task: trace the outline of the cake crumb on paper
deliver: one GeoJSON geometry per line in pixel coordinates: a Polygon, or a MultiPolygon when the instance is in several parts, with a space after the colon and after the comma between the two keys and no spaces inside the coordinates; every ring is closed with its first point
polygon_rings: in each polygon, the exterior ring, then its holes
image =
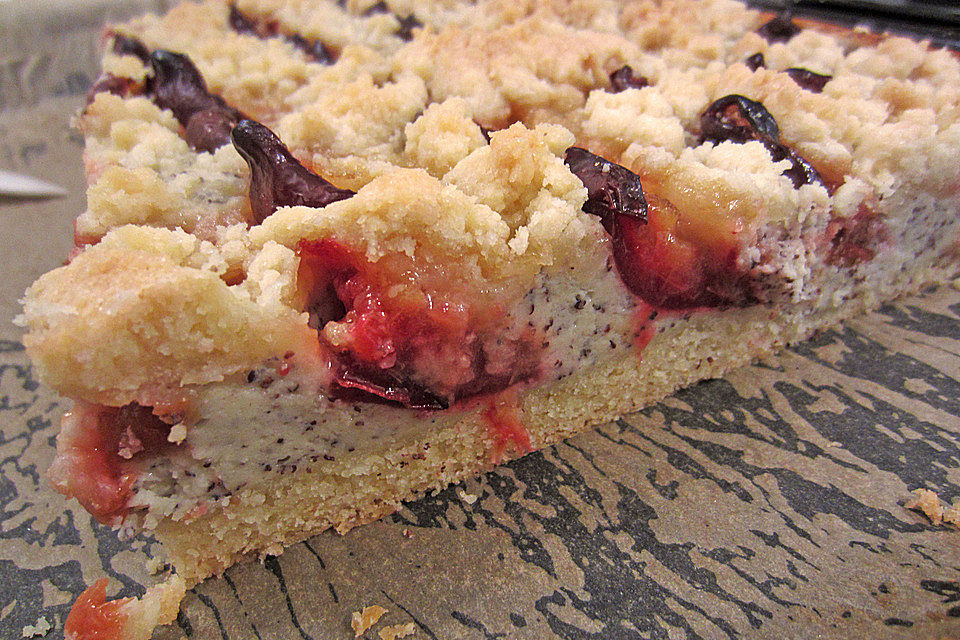
{"type": "Polygon", "coordinates": [[[928,489],[916,489],[911,493],[915,496],[908,499],[904,506],[909,509],[920,511],[926,515],[933,525],[938,526],[942,524],[951,524],[955,526],[960,526],[960,509],[953,507],[944,508],[937,493],[928,489]]]}
{"type": "Polygon", "coordinates": [[[954,526],[960,528],[960,508],[954,507],[949,507],[944,509],[943,518],[943,522],[954,526]]]}
{"type": "Polygon", "coordinates": [[[351,625],[354,631],[356,637],[360,637],[380,619],[388,611],[377,605],[372,605],[363,608],[361,612],[353,612],[352,616],[351,625]]]}
{"type": "Polygon", "coordinates": [[[168,441],[175,444],[181,444],[185,439],[187,434],[186,431],[186,427],[183,422],[179,422],[171,427],[168,437],[168,441]]]}
{"type": "Polygon", "coordinates": [[[145,565],[145,570],[152,576],[157,576],[166,571],[169,567],[167,563],[158,557],[153,557],[148,559],[145,565]]]}
{"type": "MultiPolygon", "coordinates": [[[[22,638],[28,638],[41,637],[46,635],[52,628],[52,626],[48,620],[44,617],[40,617],[36,624],[25,626],[22,631],[22,638]]],[[[395,636],[399,638],[403,636],[395,636]]]]}
{"type": "Polygon", "coordinates": [[[478,496],[471,494],[466,493],[463,489],[459,489],[458,492],[459,497],[465,502],[470,505],[474,504],[478,500],[478,496]]]}
{"type": "Polygon", "coordinates": [[[403,624],[384,627],[378,633],[381,640],[397,640],[412,635],[416,629],[415,623],[411,622],[403,624]]]}

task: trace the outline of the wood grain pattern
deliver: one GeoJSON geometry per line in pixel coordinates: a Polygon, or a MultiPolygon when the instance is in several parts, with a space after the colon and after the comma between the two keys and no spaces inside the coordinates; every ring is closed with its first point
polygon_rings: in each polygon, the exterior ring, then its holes
{"type": "MultiPolygon", "coordinates": [[[[382,626],[412,621],[422,638],[742,638],[957,637],[960,633],[960,531],[934,525],[902,505],[912,488],[932,488],[948,503],[960,496],[960,291],[943,289],[888,307],[796,346],[778,358],[690,388],[646,410],[510,464],[490,474],[409,504],[392,517],[341,536],[325,533],[262,563],[243,563],[189,593],[177,624],[157,632],[159,638],[350,638],[349,614],[373,603],[390,611],[365,637],[374,638],[382,626]]],[[[95,577],[109,575],[113,596],[138,595],[150,579],[141,565],[153,545],[143,536],[123,541],[48,488],[42,474],[50,458],[61,403],[35,381],[20,344],[4,340],[0,350],[0,635],[13,638],[42,615],[59,628],[73,598],[95,577]]]]}

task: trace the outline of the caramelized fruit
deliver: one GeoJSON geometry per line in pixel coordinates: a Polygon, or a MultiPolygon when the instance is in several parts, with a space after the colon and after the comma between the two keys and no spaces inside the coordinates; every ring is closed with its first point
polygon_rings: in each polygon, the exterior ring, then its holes
{"type": "Polygon", "coordinates": [[[185,127],[185,141],[199,151],[213,151],[229,142],[231,129],[243,116],[239,111],[226,104],[222,98],[209,92],[202,76],[191,60],[185,55],[164,50],[156,50],[149,56],[154,75],[151,87],[155,102],[160,107],[170,109],[179,122],[185,127]],[[195,117],[197,122],[190,124],[195,117]]]}
{"type": "Polygon", "coordinates": [[[751,298],[745,277],[737,270],[735,246],[722,242],[713,247],[705,246],[683,232],[679,212],[668,200],[654,196],[644,196],[639,176],[627,169],[580,148],[572,147],[566,151],[566,162],[572,172],[581,179],[589,192],[583,211],[598,216],[612,239],[612,251],[621,279],[630,291],[654,307],[676,309],[741,303],[751,298]]]}
{"type": "Polygon", "coordinates": [[[265,126],[252,120],[245,119],[240,121],[232,131],[233,144],[251,168],[250,201],[255,224],[260,224],[279,207],[300,205],[319,208],[336,201],[351,197],[354,192],[336,187],[321,177],[309,171],[294,157],[276,135],[265,126]]]}
{"type": "Polygon", "coordinates": [[[782,42],[786,42],[790,40],[802,30],[799,26],[795,24],[789,15],[780,14],[769,21],[756,30],[757,33],[766,39],[769,43],[782,42]]]}

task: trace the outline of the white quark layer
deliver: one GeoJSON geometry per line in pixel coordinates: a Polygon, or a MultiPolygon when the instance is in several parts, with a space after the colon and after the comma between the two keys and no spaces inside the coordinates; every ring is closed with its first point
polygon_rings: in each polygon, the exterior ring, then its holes
{"type": "MultiPolygon", "coordinates": [[[[205,388],[197,401],[198,420],[188,428],[182,454],[153,460],[138,480],[130,507],[147,508],[154,514],[185,515],[204,502],[229,500],[231,494],[249,484],[258,484],[271,477],[305,468],[319,468],[357,450],[372,451],[394,449],[422,435],[425,425],[453,424],[464,410],[458,407],[438,412],[407,410],[370,403],[355,403],[331,400],[323,394],[319,372],[307,367],[298,367],[294,358],[289,372],[282,376],[273,362],[231,380],[205,388]]],[[[508,326],[534,328],[547,344],[542,357],[541,377],[532,384],[560,380],[580,367],[593,366],[598,360],[631,348],[638,329],[635,298],[626,291],[604,245],[579,268],[539,275],[533,289],[507,314],[508,326]]]]}

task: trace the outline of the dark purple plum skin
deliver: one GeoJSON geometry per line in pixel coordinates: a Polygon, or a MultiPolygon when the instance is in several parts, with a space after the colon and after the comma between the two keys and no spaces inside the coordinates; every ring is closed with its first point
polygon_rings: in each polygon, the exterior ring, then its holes
{"type": "MultiPolygon", "coordinates": [[[[396,33],[396,35],[405,41],[410,41],[413,37],[413,29],[423,27],[423,24],[413,13],[403,17],[396,16],[399,23],[396,33]]],[[[378,14],[390,13],[390,7],[382,0],[380,0],[362,12],[360,16],[367,17],[378,14]]]]}
{"type": "Polygon", "coordinates": [[[114,32],[112,49],[115,54],[120,55],[132,55],[141,60],[144,64],[148,63],[150,54],[149,50],[143,42],[134,37],[114,32]]]}
{"type": "Polygon", "coordinates": [[[300,205],[319,208],[354,195],[353,191],[338,188],[306,168],[293,156],[279,138],[265,126],[253,120],[243,119],[233,128],[232,139],[235,147],[251,168],[250,200],[255,224],[260,224],[279,207],[300,205]]]}
{"type": "Polygon", "coordinates": [[[244,115],[226,103],[222,98],[209,92],[201,74],[187,55],[159,49],[150,54],[150,63],[154,73],[151,88],[155,103],[162,108],[170,109],[185,129],[184,139],[196,150],[211,152],[230,142],[230,133],[233,127],[244,115]]]}
{"type": "Polygon", "coordinates": [[[258,20],[240,11],[233,2],[228,7],[228,21],[232,29],[237,32],[252,35],[259,38],[264,38],[281,36],[313,61],[325,64],[331,64],[336,61],[337,57],[336,53],[322,41],[309,39],[296,34],[292,35],[280,34],[279,25],[275,22],[258,20]]]}
{"type": "Polygon", "coordinates": [[[565,155],[565,161],[571,172],[578,176],[588,190],[588,200],[583,206],[584,212],[600,217],[606,227],[612,223],[614,215],[623,215],[645,221],[647,213],[647,205],[639,176],[622,166],[605,159],[579,147],[569,147],[565,155]]]}
{"type": "Polygon", "coordinates": [[[617,93],[633,88],[639,89],[650,85],[649,81],[644,75],[637,76],[629,65],[625,65],[611,73],[609,77],[611,82],[612,92],[617,93]]]}
{"type": "Polygon", "coordinates": [[[765,59],[762,53],[758,52],[758,53],[752,55],[745,59],[744,64],[752,71],[756,71],[760,68],[765,68],[765,59]]]}
{"type": "MultiPolygon", "coordinates": [[[[831,75],[819,74],[804,68],[795,67],[786,69],[784,72],[802,88],[810,91],[814,93],[820,93],[828,82],[832,79],[831,75]]],[[[765,67],[765,60],[762,53],[757,53],[745,59],[744,64],[753,71],[757,70],[765,67]]]]}
{"type": "Polygon", "coordinates": [[[718,143],[728,140],[739,143],[744,143],[751,140],[779,140],[779,128],[775,119],[761,103],[737,94],[731,94],[714,101],[701,115],[700,121],[702,140],[718,143]]]}
{"type": "Polygon", "coordinates": [[[710,105],[701,115],[701,142],[712,142],[717,144],[727,141],[742,143],[754,140],[761,142],[769,151],[774,161],[789,160],[792,166],[782,174],[790,178],[796,188],[808,184],[825,184],[817,170],[798,154],[779,140],[779,126],[774,118],[761,103],[736,94],[732,94],[719,99],[710,105]]]}
{"type": "MultiPolygon", "coordinates": [[[[105,72],[100,75],[88,90],[86,103],[90,104],[99,93],[105,92],[123,97],[132,95],[141,94],[149,90],[150,77],[143,82],[135,81],[129,78],[121,77],[105,72]]],[[[116,32],[112,32],[110,36],[112,40],[111,50],[118,55],[132,55],[140,59],[143,64],[148,64],[150,53],[144,43],[137,38],[116,32]]]]}
{"type": "Polygon", "coordinates": [[[398,17],[399,26],[395,34],[404,41],[411,41],[413,38],[413,30],[424,26],[422,22],[412,14],[404,17],[398,17]]]}
{"type": "Polygon", "coordinates": [[[663,210],[670,205],[665,200],[653,198],[649,202],[643,192],[640,177],[628,169],[578,147],[567,148],[565,161],[572,173],[578,176],[589,193],[582,211],[598,216],[611,238],[611,252],[621,280],[626,288],[639,298],[658,309],[685,309],[748,304],[754,299],[749,281],[728,255],[698,246],[690,260],[678,264],[670,259],[677,255],[672,248],[688,242],[676,238],[673,231],[657,225],[658,205],[663,210]],[[677,278],[678,272],[686,277],[677,278]]]}
{"type": "Polygon", "coordinates": [[[333,397],[340,400],[359,401],[398,406],[416,410],[435,411],[448,409],[450,404],[447,399],[431,392],[430,390],[407,379],[400,372],[389,370],[379,370],[356,362],[342,353],[335,367],[332,388],[327,392],[333,397]]]}

